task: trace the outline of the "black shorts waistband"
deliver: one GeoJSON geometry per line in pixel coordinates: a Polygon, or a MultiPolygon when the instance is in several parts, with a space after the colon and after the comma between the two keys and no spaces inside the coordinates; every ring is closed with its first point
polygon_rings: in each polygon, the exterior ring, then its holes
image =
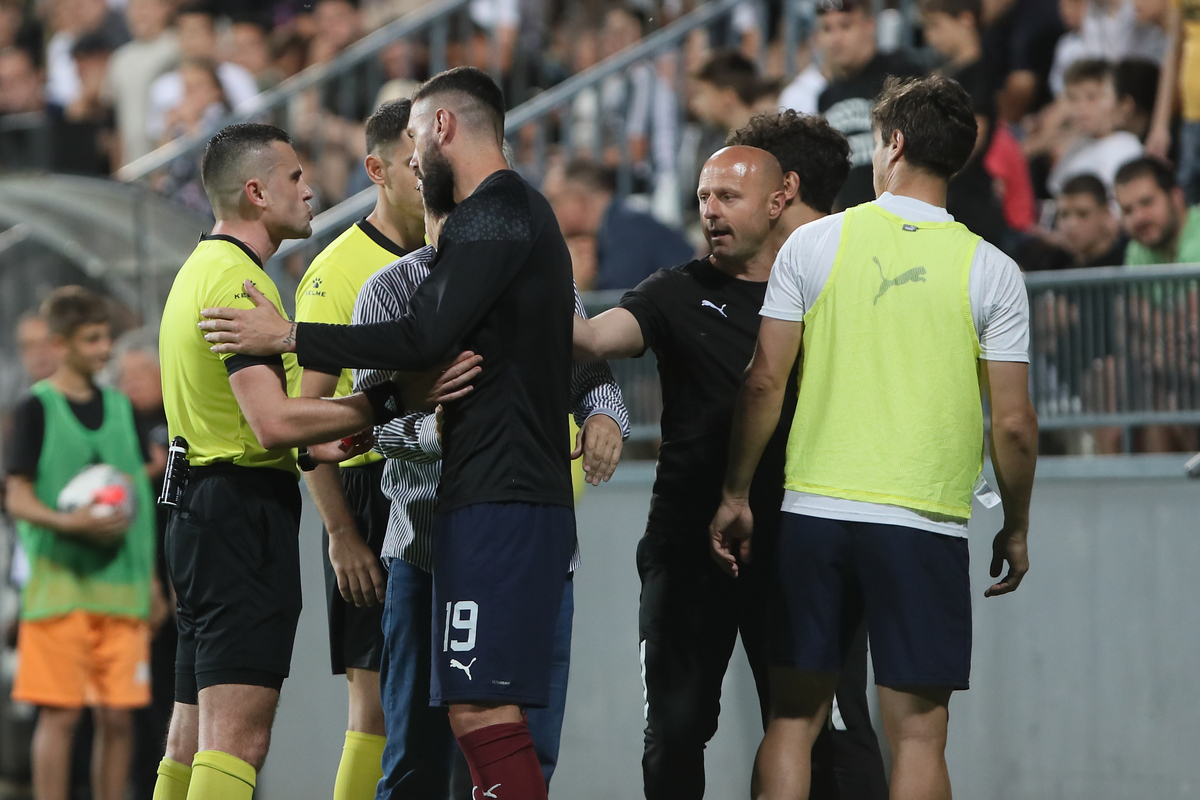
{"type": "Polygon", "coordinates": [[[191,467],[191,475],[193,479],[197,478],[221,476],[235,476],[240,479],[280,480],[287,477],[292,483],[298,483],[295,474],[289,471],[271,467],[249,467],[226,462],[219,462],[213,464],[191,467]]]}

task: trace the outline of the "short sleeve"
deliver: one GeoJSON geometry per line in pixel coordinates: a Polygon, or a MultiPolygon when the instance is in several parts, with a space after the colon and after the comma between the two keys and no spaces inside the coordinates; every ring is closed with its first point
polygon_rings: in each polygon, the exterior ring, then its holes
{"type": "Polygon", "coordinates": [[[13,413],[12,435],[6,453],[5,469],[7,474],[26,476],[32,478],[36,476],[43,443],[45,419],[44,408],[41,402],[37,397],[30,395],[16,406],[13,413]]]}
{"type": "Polygon", "coordinates": [[[1015,261],[987,242],[980,242],[973,262],[970,283],[972,305],[978,331],[982,360],[1029,363],[1030,319],[1028,297],[1020,271],[1015,261]]]}
{"type": "MultiPolygon", "coordinates": [[[[262,270],[251,264],[231,266],[215,277],[209,288],[209,295],[203,299],[203,307],[225,307],[241,309],[253,308],[253,303],[244,286],[244,282],[248,280],[272,302],[280,313],[284,314],[278,290],[273,283],[266,279],[262,270]]],[[[228,353],[219,354],[229,374],[233,374],[241,369],[258,364],[283,366],[282,356],[259,357],[228,353]]]]}
{"type": "Polygon", "coordinates": [[[788,239],[778,253],[770,275],[761,313],[762,316],[788,321],[802,321],[807,310],[803,292],[802,280],[804,249],[800,244],[803,238],[799,231],[788,239]]]}
{"type": "Polygon", "coordinates": [[[347,282],[347,277],[344,271],[325,261],[315,270],[310,269],[297,289],[295,301],[295,321],[300,322],[314,322],[336,324],[346,324],[351,318],[357,293],[347,282]]]}
{"type": "Polygon", "coordinates": [[[632,314],[640,327],[646,349],[659,350],[665,345],[669,335],[669,326],[662,312],[661,302],[669,292],[669,270],[660,270],[644,280],[636,287],[624,295],[619,303],[620,307],[632,314]]]}

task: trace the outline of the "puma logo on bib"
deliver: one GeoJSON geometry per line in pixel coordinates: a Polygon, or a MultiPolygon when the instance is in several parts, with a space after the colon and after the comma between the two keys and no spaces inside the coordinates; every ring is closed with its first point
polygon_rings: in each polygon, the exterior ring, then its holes
{"type": "Polygon", "coordinates": [[[877,257],[871,257],[880,272],[881,282],[879,290],[873,301],[873,305],[877,303],[890,288],[912,282],[925,282],[926,268],[922,266],[908,270],[895,278],[890,279],[883,275],[882,267],[877,257]]]}

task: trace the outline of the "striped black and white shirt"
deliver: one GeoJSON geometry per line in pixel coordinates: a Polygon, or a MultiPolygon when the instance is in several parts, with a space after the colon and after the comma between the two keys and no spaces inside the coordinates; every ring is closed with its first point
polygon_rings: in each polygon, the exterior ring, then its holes
{"type": "MultiPolygon", "coordinates": [[[[381,488],[392,503],[382,554],[383,559],[400,558],[426,571],[432,570],[432,524],[441,473],[441,447],[434,414],[421,412],[405,415],[375,429],[375,450],[387,458],[381,488]]],[[[429,273],[436,250],[430,245],[407,255],[376,273],[363,285],[356,302],[352,321],[355,325],[381,322],[396,319],[404,314],[412,296],[429,273]]],[[[572,372],[571,395],[576,422],[581,425],[593,414],[606,414],[617,422],[625,438],[630,434],[628,415],[620,389],[605,361],[574,365],[572,372]]],[[[389,378],[389,373],[377,370],[354,370],[354,382],[356,390],[389,378]]],[[[575,297],[575,313],[587,316],[577,290],[575,297]]],[[[571,563],[572,571],[579,566],[578,550],[571,563]]]]}

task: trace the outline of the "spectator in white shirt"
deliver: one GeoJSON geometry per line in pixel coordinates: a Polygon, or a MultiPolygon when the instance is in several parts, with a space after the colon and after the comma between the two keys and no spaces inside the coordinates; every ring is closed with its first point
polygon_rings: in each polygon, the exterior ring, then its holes
{"type": "Polygon", "coordinates": [[[81,89],[81,82],[71,51],[76,41],[83,35],[94,32],[103,34],[109,46],[115,49],[130,39],[124,21],[118,12],[109,11],[104,0],[54,0],[51,16],[54,32],[46,46],[46,99],[50,104],[62,107],[69,106],[76,100],[81,89]]]}
{"type": "Polygon", "coordinates": [[[154,145],[145,135],[151,83],[175,64],[179,56],[178,40],[170,25],[172,7],[168,0],[129,0],[125,8],[126,22],[134,39],[114,51],[109,63],[107,84],[115,114],[119,140],[119,150],[115,164],[124,165],[148,153],[154,145]]]}
{"type": "MultiPolygon", "coordinates": [[[[180,54],[183,59],[217,59],[217,40],[214,16],[205,3],[192,3],[180,8],[177,19],[180,54]]],[[[153,141],[161,140],[166,132],[164,120],[167,112],[180,104],[184,94],[184,81],[179,69],[159,76],[150,87],[149,108],[146,123],[146,134],[153,141]]],[[[254,76],[242,66],[229,62],[220,62],[217,66],[217,74],[229,106],[234,109],[256,96],[259,91],[254,76]]]]}

